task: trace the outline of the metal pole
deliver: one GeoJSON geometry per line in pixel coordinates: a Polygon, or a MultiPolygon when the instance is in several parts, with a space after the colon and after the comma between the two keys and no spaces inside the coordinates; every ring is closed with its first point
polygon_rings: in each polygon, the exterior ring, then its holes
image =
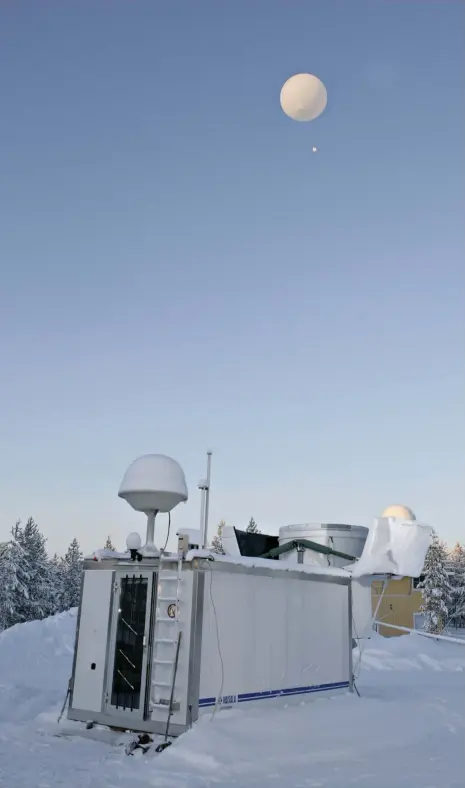
{"type": "Polygon", "coordinates": [[[374,629],[374,627],[380,607],[389,583],[390,578],[388,576],[384,581],[380,595],[374,612],[372,618],[371,629],[374,629]]]}
{"type": "Polygon", "coordinates": [[[155,523],[156,511],[151,511],[146,513],[147,515],[147,522],[146,543],[145,548],[153,550],[154,548],[154,537],[155,523]]]}
{"type": "Polygon", "coordinates": [[[212,451],[207,451],[207,475],[206,479],[205,502],[204,516],[203,533],[203,548],[207,547],[208,533],[209,504],[210,498],[210,489],[211,469],[211,465],[212,451]]]}
{"type": "Polygon", "coordinates": [[[205,486],[200,486],[201,501],[200,508],[200,531],[202,542],[201,547],[204,547],[203,540],[204,542],[204,534],[205,512],[205,486]]]}
{"type": "Polygon", "coordinates": [[[375,623],[377,625],[397,630],[406,632],[423,637],[431,638],[437,640],[443,640],[449,642],[453,642],[463,646],[465,646],[465,640],[458,638],[454,638],[449,636],[445,636],[438,634],[429,633],[419,630],[412,629],[398,625],[389,624],[380,620],[376,620],[375,623]]]}

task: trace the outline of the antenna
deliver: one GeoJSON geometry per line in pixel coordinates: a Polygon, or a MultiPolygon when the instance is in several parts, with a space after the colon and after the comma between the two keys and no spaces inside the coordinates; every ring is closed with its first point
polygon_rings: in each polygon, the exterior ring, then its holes
{"type": "Polygon", "coordinates": [[[188,494],[184,473],[180,465],[173,459],[165,455],[157,454],[150,454],[138,458],[127,469],[120,486],[118,495],[129,503],[134,510],[145,513],[147,517],[147,524],[146,543],[141,552],[146,556],[158,556],[159,552],[154,543],[155,519],[159,512],[169,512],[180,503],[187,500],[188,494]]]}
{"type": "Polygon", "coordinates": [[[198,486],[201,492],[200,524],[200,530],[202,538],[202,548],[205,549],[208,543],[208,526],[209,510],[210,490],[211,464],[212,452],[210,449],[207,453],[207,474],[206,478],[199,481],[198,486]]]}

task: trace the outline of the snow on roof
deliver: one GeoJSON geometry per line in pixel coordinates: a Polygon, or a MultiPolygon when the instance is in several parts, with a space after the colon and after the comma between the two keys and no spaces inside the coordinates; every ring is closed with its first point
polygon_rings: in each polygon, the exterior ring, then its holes
{"type": "Polygon", "coordinates": [[[103,559],[110,559],[129,560],[131,556],[130,555],[129,551],[122,553],[106,549],[97,549],[87,556],[85,556],[85,560],[93,560],[100,561],[103,559]]]}
{"type": "Polygon", "coordinates": [[[296,571],[308,574],[324,576],[342,577],[349,578],[351,574],[344,569],[329,567],[323,567],[314,565],[293,563],[292,561],[258,558],[254,558],[243,556],[233,556],[218,554],[214,552],[206,550],[191,550],[186,555],[186,561],[191,561],[197,558],[208,558],[212,559],[216,562],[226,563],[245,566],[251,568],[267,568],[275,570],[288,571],[296,571]]]}
{"type": "MultiPolygon", "coordinates": [[[[189,562],[197,558],[212,559],[217,562],[233,564],[245,566],[250,568],[259,567],[285,571],[296,571],[308,574],[324,576],[343,577],[349,578],[351,573],[343,569],[331,567],[323,567],[306,564],[300,564],[289,561],[248,557],[244,556],[233,556],[218,554],[210,550],[192,550],[186,553],[185,560],[189,562]]],[[[130,552],[122,553],[104,549],[99,549],[84,558],[87,560],[101,561],[107,559],[130,561],[130,552]]],[[[177,553],[164,555],[167,560],[170,556],[173,560],[177,560],[177,553]]]]}

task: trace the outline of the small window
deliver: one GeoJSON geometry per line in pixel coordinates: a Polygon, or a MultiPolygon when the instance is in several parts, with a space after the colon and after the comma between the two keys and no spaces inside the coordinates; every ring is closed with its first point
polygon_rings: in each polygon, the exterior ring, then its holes
{"type": "Polygon", "coordinates": [[[425,580],[425,575],[421,574],[420,577],[411,579],[413,580],[412,585],[413,589],[417,589],[418,588],[420,583],[425,580]]]}

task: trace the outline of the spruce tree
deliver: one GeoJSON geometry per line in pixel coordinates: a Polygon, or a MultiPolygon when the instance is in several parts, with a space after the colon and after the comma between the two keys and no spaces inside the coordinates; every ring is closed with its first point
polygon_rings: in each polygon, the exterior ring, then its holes
{"type": "Polygon", "coordinates": [[[226,524],[224,520],[221,520],[217,528],[217,532],[214,538],[213,538],[211,547],[212,551],[218,554],[224,554],[224,550],[222,544],[222,532],[225,525],[226,524]]]}
{"type": "Polygon", "coordinates": [[[257,524],[252,516],[249,521],[248,525],[246,529],[246,532],[251,533],[260,533],[257,524]]]}
{"type": "Polygon", "coordinates": [[[438,634],[443,630],[449,620],[449,608],[451,600],[451,588],[446,567],[447,563],[447,554],[444,546],[440,542],[435,532],[433,532],[433,540],[427,552],[423,573],[425,578],[420,582],[418,587],[422,590],[423,602],[421,612],[425,614],[424,630],[430,633],[438,634]]]}
{"type": "Polygon", "coordinates": [[[111,540],[111,536],[109,535],[106,540],[104,547],[104,549],[109,551],[116,552],[116,549],[113,544],[111,540]]]}
{"type": "Polygon", "coordinates": [[[451,583],[452,588],[449,623],[456,628],[461,628],[465,627],[465,548],[458,542],[449,554],[450,567],[452,572],[451,583]]]}
{"type": "Polygon", "coordinates": [[[0,545],[0,631],[27,620],[23,617],[25,608],[28,599],[28,586],[29,578],[27,572],[24,551],[14,538],[8,542],[0,545]]]}
{"type": "Polygon", "coordinates": [[[34,519],[30,517],[23,528],[18,520],[13,530],[16,539],[23,549],[26,572],[28,576],[28,598],[24,603],[24,620],[30,620],[41,619],[54,613],[54,600],[53,581],[50,561],[46,549],[46,540],[34,519]]]}
{"type": "Polygon", "coordinates": [[[80,550],[79,543],[75,537],[70,544],[63,560],[63,585],[62,610],[68,610],[79,605],[81,585],[81,578],[83,555],[80,550]]]}
{"type": "Polygon", "coordinates": [[[65,575],[64,562],[62,558],[55,554],[50,562],[51,590],[51,597],[52,615],[65,611],[64,601],[65,583],[65,575]]]}

